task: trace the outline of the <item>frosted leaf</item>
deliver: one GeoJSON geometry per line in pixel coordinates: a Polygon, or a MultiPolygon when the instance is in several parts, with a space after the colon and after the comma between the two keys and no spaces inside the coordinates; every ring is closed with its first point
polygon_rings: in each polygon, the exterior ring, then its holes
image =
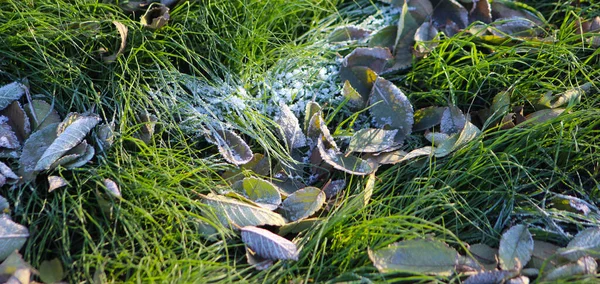
{"type": "Polygon", "coordinates": [[[25,88],[26,88],[23,84],[16,82],[14,82],[0,87],[0,110],[4,109],[5,108],[14,101],[20,99],[23,94],[25,93],[25,88]]]}
{"type": "Polygon", "coordinates": [[[314,114],[309,123],[306,137],[307,136],[312,141],[311,148],[315,146],[317,140],[321,139],[325,139],[329,146],[337,150],[338,147],[325,123],[324,119],[321,112],[317,112],[319,113],[314,114]]]}
{"type": "Polygon", "coordinates": [[[63,165],[64,167],[68,169],[72,169],[84,166],[86,164],[94,157],[95,152],[94,147],[90,145],[86,145],[85,151],[76,159],[70,162],[63,165]]]}
{"type": "Polygon", "coordinates": [[[28,229],[25,227],[12,221],[8,215],[4,214],[0,214],[0,261],[4,260],[12,253],[16,250],[18,250],[23,246],[29,235],[28,229]]]}
{"type": "MultiPolygon", "coordinates": [[[[44,152],[38,161],[35,167],[35,171],[47,170],[58,159],[68,151],[80,143],[89,132],[101,119],[96,115],[80,115],[71,123],[70,123],[65,127],[63,132],[57,130],[58,136],[44,152]]],[[[59,127],[69,119],[70,115],[67,118],[59,127]]]]}
{"type": "Polygon", "coordinates": [[[55,123],[47,126],[40,130],[33,132],[25,142],[23,148],[19,161],[19,175],[22,176],[24,182],[32,181],[35,177],[36,173],[35,167],[40,158],[56,138],[56,131],[59,123],[55,123]]]}
{"type": "Polygon", "coordinates": [[[443,113],[440,123],[440,132],[448,134],[452,134],[460,132],[464,128],[466,121],[466,117],[459,108],[455,106],[451,106],[446,108],[443,113]]]}
{"type": "Polygon", "coordinates": [[[449,139],[450,136],[448,134],[437,132],[427,132],[424,136],[428,141],[433,143],[434,146],[438,146],[442,144],[444,142],[449,139]]]}
{"type": "Polygon", "coordinates": [[[578,233],[568,244],[566,248],[562,248],[557,251],[561,254],[560,255],[572,261],[579,259],[584,256],[600,257],[600,228],[596,227],[590,227],[578,233]]]}
{"type": "Polygon", "coordinates": [[[395,41],[398,29],[397,25],[391,25],[385,27],[381,29],[371,36],[368,45],[370,47],[380,47],[387,48],[391,51],[394,52],[395,45],[395,41]]]}
{"type": "Polygon", "coordinates": [[[256,270],[260,271],[265,270],[272,266],[273,264],[273,260],[267,259],[264,258],[260,256],[255,252],[247,246],[245,247],[246,251],[246,258],[248,262],[248,264],[255,268],[256,270]]]}
{"type": "Polygon", "coordinates": [[[4,162],[0,162],[0,174],[6,177],[7,178],[17,180],[19,179],[19,176],[18,176],[13,172],[11,168],[7,166],[4,162]]]}
{"type": "Polygon", "coordinates": [[[402,7],[402,11],[397,26],[397,30],[394,45],[394,58],[388,63],[388,67],[385,72],[406,69],[412,65],[412,49],[414,45],[414,35],[421,24],[420,20],[415,19],[409,11],[407,2],[405,1],[402,7]]]}
{"type": "Polygon", "coordinates": [[[557,253],[560,247],[550,243],[538,240],[534,240],[534,246],[531,259],[527,266],[530,267],[540,269],[545,265],[544,271],[548,271],[558,266],[558,262],[559,258],[554,257],[557,253]]]}
{"type": "Polygon", "coordinates": [[[334,197],[342,190],[346,187],[346,182],[343,178],[338,180],[332,180],[325,184],[322,189],[325,194],[327,199],[334,197]]]}
{"type": "Polygon", "coordinates": [[[471,284],[494,283],[505,283],[509,279],[519,275],[519,271],[509,270],[497,270],[493,271],[486,271],[480,272],[474,275],[469,276],[463,283],[466,284],[471,284]]]}
{"type": "Polygon", "coordinates": [[[295,244],[288,240],[267,230],[251,226],[246,226],[241,228],[241,232],[242,240],[246,245],[260,256],[266,259],[275,260],[298,260],[299,252],[295,244]]]}
{"type": "Polygon", "coordinates": [[[379,77],[374,84],[369,101],[371,108],[369,109],[374,125],[378,127],[382,128],[386,125],[393,129],[399,129],[406,136],[410,135],[412,131],[412,127],[414,123],[414,114],[412,105],[402,91],[389,81],[379,77]]]}
{"type": "Polygon", "coordinates": [[[395,138],[398,131],[397,129],[392,130],[374,129],[362,129],[354,133],[350,140],[348,148],[348,152],[359,152],[368,153],[385,151],[398,146],[402,144],[402,141],[396,141],[395,138]]]}
{"type": "Polygon", "coordinates": [[[270,182],[266,180],[254,177],[247,177],[243,179],[242,184],[243,192],[249,199],[263,207],[266,205],[270,210],[274,210],[280,205],[282,200],[279,190],[275,185],[270,182]]]}
{"type": "Polygon", "coordinates": [[[421,54],[425,54],[431,51],[439,45],[438,40],[439,40],[438,31],[434,25],[429,22],[423,22],[420,27],[416,30],[415,34],[414,39],[417,45],[416,47],[416,51],[421,54]]]}
{"type": "Polygon", "coordinates": [[[362,66],[357,66],[353,67],[342,67],[340,70],[339,75],[341,82],[349,81],[350,85],[359,93],[362,98],[368,98],[372,88],[373,84],[376,80],[378,76],[377,73],[372,70],[368,67],[362,66]]]}
{"type": "Polygon", "coordinates": [[[30,122],[23,109],[18,101],[14,101],[7,107],[4,110],[0,111],[0,115],[8,117],[8,124],[12,129],[15,133],[18,139],[22,142],[30,135],[31,131],[30,122]]]}
{"type": "Polygon", "coordinates": [[[576,263],[570,263],[556,268],[551,271],[547,274],[542,277],[543,280],[550,281],[557,280],[561,278],[566,278],[571,277],[576,275],[597,274],[598,265],[595,259],[589,256],[585,256],[577,260],[576,263]]]}
{"type": "Polygon", "coordinates": [[[310,217],[323,206],[326,197],[324,192],[318,188],[314,187],[306,187],[289,195],[282,203],[281,208],[282,215],[291,221],[298,221],[310,217]]]}
{"type": "Polygon", "coordinates": [[[112,180],[108,178],[107,178],[103,180],[103,184],[106,189],[106,192],[111,196],[116,198],[120,198],[122,197],[121,192],[118,185],[112,180]]]}
{"type": "Polygon", "coordinates": [[[350,106],[355,108],[357,109],[361,109],[365,106],[365,101],[363,97],[354,89],[348,80],[346,80],[342,89],[342,94],[348,101],[350,106]]]}
{"type": "Polygon", "coordinates": [[[218,130],[213,133],[204,133],[207,141],[217,146],[219,151],[224,158],[229,162],[236,165],[239,165],[247,163],[253,158],[253,154],[250,148],[246,142],[239,136],[230,130],[222,129],[223,130],[218,130]]]}
{"type": "Polygon", "coordinates": [[[508,18],[506,19],[500,19],[495,21],[488,29],[494,36],[501,37],[511,36],[526,37],[532,37],[537,36],[538,32],[535,28],[535,24],[529,20],[522,18],[508,18]]]}
{"type": "Polygon", "coordinates": [[[298,120],[294,114],[287,105],[283,104],[280,107],[280,112],[279,116],[275,121],[281,129],[285,140],[289,149],[292,149],[306,146],[306,138],[301,129],[298,120]]]}
{"type": "Polygon", "coordinates": [[[477,137],[481,131],[474,125],[471,122],[467,121],[462,131],[451,136],[437,147],[434,152],[435,157],[444,157],[448,155],[452,152],[458,149],[465,144],[471,141],[477,137]]]}
{"type": "Polygon", "coordinates": [[[354,49],[351,53],[346,56],[342,62],[342,69],[360,66],[367,67],[373,71],[378,74],[385,70],[386,62],[392,58],[391,52],[386,48],[376,47],[371,48],[358,48],[354,49]]]}
{"type": "Polygon", "coordinates": [[[63,178],[59,176],[48,176],[48,182],[49,186],[48,188],[48,192],[51,192],[57,189],[65,186],[68,185],[67,181],[63,178]]]}
{"type": "Polygon", "coordinates": [[[229,226],[233,224],[241,227],[246,226],[255,226],[270,225],[279,226],[283,225],[287,222],[282,216],[267,209],[255,206],[227,197],[209,194],[208,196],[201,195],[203,203],[213,208],[214,212],[221,223],[225,226],[229,226]]]}
{"type": "Polygon", "coordinates": [[[373,251],[368,251],[369,257],[379,272],[384,273],[397,272],[420,273],[435,275],[443,275],[447,276],[451,275],[458,261],[459,254],[455,250],[444,243],[435,240],[417,239],[412,239],[395,243],[384,248],[373,251]]]}
{"type": "Polygon", "coordinates": [[[468,18],[468,11],[459,3],[455,0],[447,0],[443,1],[439,1],[433,12],[432,19],[436,24],[441,26],[445,25],[449,22],[453,22],[456,23],[459,29],[463,29],[467,27],[469,23],[468,18]]]}
{"type": "Polygon", "coordinates": [[[376,170],[376,168],[367,161],[351,155],[345,155],[340,153],[333,149],[326,149],[323,142],[323,139],[319,139],[317,145],[320,154],[323,160],[328,164],[332,166],[336,169],[343,171],[350,174],[357,175],[366,175],[376,170]]]}
{"type": "Polygon", "coordinates": [[[61,119],[58,113],[53,109],[51,105],[44,101],[40,100],[32,100],[31,104],[27,104],[23,107],[28,117],[32,130],[39,130],[44,128],[49,125],[56,123],[60,123],[61,119]]]}
{"type": "Polygon", "coordinates": [[[522,225],[515,225],[508,230],[502,235],[499,246],[498,254],[500,262],[500,267],[504,270],[510,270],[514,269],[519,270],[528,263],[532,255],[534,244],[532,237],[526,226],[522,225]]]}
{"type": "Polygon", "coordinates": [[[371,32],[368,30],[352,25],[347,25],[349,26],[345,26],[337,27],[328,37],[328,42],[332,43],[335,42],[341,42],[353,40],[360,40],[365,38],[369,36],[371,32]]]}
{"type": "Polygon", "coordinates": [[[0,116],[0,148],[13,149],[18,149],[21,145],[17,136],[10,125],[8,123],[8,118],[4,116],[0,116]]]}

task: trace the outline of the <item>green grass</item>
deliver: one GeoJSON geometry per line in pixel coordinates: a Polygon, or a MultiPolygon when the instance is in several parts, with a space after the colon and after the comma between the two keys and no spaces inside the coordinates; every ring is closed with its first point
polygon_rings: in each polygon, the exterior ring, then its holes
{"type": "MultiPolygon", "coordinates": [[[[93,164],[73,171],[59,170],[54,173],[66,177],[70,186],[47,194],[43,177],[23,188],[0,191],[12,204],[14,220],[29,227],[31,235],[23,251],[25,259],[37,268],[43,260],[58,257],[67,269],[68,282],[91,281],[98,270],[104,271],[109,282],[272,282],[381,281],[436,282],[445,280],[424,275],[378,274],[366,252],[403,239],[433,235],[460,249],[467,243],[482,242],[497,246],[501,232],[512,224],[528,223],[536,237],[565,245],[568,236],[586,225],[599,225],[595,215],[585,216],[551,208],[548,200],[556,193],[574,195],[596,205],[600,194],[598,183],[600,151],[598,86],[558,120],[509,130],[485,129],[482,136],[446,158],[390,166],[379,170],[371,204],[362,207],[363,179],[346,175],[349,184],[342,202],[328,214],[325,222],[305,234],[300,242],[302,253],[299,262],[278,262],[269,270],[258,272],[247,266],[242,241],[223,229],[218,242],[203,239],[195,228],[205,209],[194,192],[205,193],[227,186],[218,173],[232,167],[216,160],[215,150],[188,130],[179,127],[189,101],[168,100],[180,96],[190,99],[177,84],[184,73],[218,83],[222,79],[251,89],[272,69],[293,67],[332,56],[313,44],[337,25],[361,19],[377,10],[367,1],[339,3],[333,0],[265,1],[187,1],[171,11],[171,23],[157,31],[144,30],[136,20],[114,5],[92,1],[7,1],[0,3],[0,79],[3,83],[26,78],[35,96],[54,102],[60,115],[94,109],[108,122],[116,122],[116,143],[108,152],[98,154],[93,164]],[[112,54],[121,42],[112,20],[123,22],[129,29],[126,52],[113,64],[103,62],[98,51],[102,47],[112,54]],[[143,125],[135,117],[144,109],[158,116],[157,132],[148,146],[135,136],[143,125]],[[111,178],[121,186],[123,200],[112,200],[103,194],[102,179],[111,178]],[[162,94],[159,98],[149,95],[149,89],[162,94]],[[101,206],[106,198],[113,209],[101,206]]],[[[512,105],[523,105],[530,111],[538,97],[547,91],[560,92],[598,78],[598,51],[586,46],[568,23],[581,11],[565,4],[539,4],[539,8],[550,22],[547,34],[556,38],[555,42],[526,41],[500,46],[481,42],[466,33],[444,40],[429,56],[391,78],[408,95],[415,108],[453,103],[465,110],[487,107],[495,94],[510,87],[512,105]]],[[[224,118],[251,138],[254,151],[267,153],[274,163],[289,158],[275,134],[275,122],[249,108],[224,118]]],[[[348,111],[335,112],[336,104],[327,107],[331,127],[348,118],[348,111]]],[[[600,10],[597,3],[581,9],[591,17],[600,10]]],[[[413,145],[426,145],[426,141],[415,136],[413,145]]]]}

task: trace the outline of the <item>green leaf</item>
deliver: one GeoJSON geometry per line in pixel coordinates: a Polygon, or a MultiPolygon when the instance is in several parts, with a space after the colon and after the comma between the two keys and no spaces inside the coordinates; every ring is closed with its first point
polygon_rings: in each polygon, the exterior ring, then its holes
{"type": "Polygon", "coordinates": [[[25,93],[25,88],[26,88],[23,84],[16,82],[14,82],[0,87],[0,110],[3,110],[5,108],[14,101],[20,99],[23,94],[25,93]]]}
{"type": "Polygon", "coordinates": [[[596,258],[600,257],[600,228],[596,227],[592,227],[584,230],[578,233],[569,243],[566,248],[560,249],[559,250],[560,255],[572,261],[575,261],[585,256],[591,256],[596,258]]]}
{"type": "Polygon", "coordinates": [[[35,167],[35,171],[47,170],[58,159],[68,151],[80,143],[89,132],[101,119],[96,115],[82,115],[73,122],[64,128],[64,132],[60,133],[56,139],[44,152],[38,161],[35,167]]]}
{"type": "Polygon", "coordinates": [[[25,243],[29,235],[28,229],[25,227],[12,221],[8,215],[4,214],[0,214],[0,261],[4,260],[11,254],[16,250],[19,250],[25,243]]]}
{"type": "Polygon", "coordinates": [[[436,240],[414,239],[395,243],[385,248],[379,249],[374,251],[368,250],[369,257],[377,269],[382,273],[398,272],[417,273],[448,276],[452,274],[457,263],[459,255],[457,251],[442,242],[436,240]]]}
{"type": "Polygon", "coordinates": [[[288,240],[267,230],[251,226],[246,226],[241,228],[241,232],[242,240],[246,245],[260,256],[266,259],[275,260],[298,260],[299,252],[295,244],[288,240]]]}
{"type": "Polygon", "coordinates": [[[355,40],[360,40],[365,38],[370,35],[370,31],[353,25],[344,26],[335,28],[333,32],[328,36],[328,42],[332,43],[337,42],[341,42],[355,40]]]}
{"type": "Polygon", "coordinates": [[[304,120],[303,125],[305,133],[308,133],[309,126],[311,120],[315,114],[320,112],[321,111],[321,107],[316,103],[312,101],[311,101],[306,104],[305,112],[305,116],[304,120]]]}
{"type": "Polygon", "coordinates": [[[503,234],[501,238],[498,253],[500,261],[500,267],[504,270],[519,270],[528,263],[532,255],[534,244],[532,237],[526,226],[522,225],[515,225],[503,234]]]}
{"type": "Polygon", "coordinates": [[[434,155],[437,157],[445,157],[465,144],[473,140],[481,131],[474,125],[471,122],[467,121],[464,127],[460,133],[456,133],[446,140],[434,150],[434,155]]]}
{"type": "Polygon", "coordinates": [[[49,125],[56,123],[60,123],[61,119],[58,113],[53,109],[51,105],[44,101],[40,100],[34,100],[29,104],[27,104],[23,107],[28,117],[30,125],[32,130],[39,130],[44,128],[49,125]]]}
{"type": "Polygon", "coordinates": [[[376,168],[367,161],[351,155],[345,155],[333,149],[326,149],[323,142],[323,139],[319,139],[317,145],[320,154],[323,160],[328,164],[332,166],[336,169],[343,171],[350,174],[357,175],[366,175],[376,170],[376,168]]]}
{"type": "Polygon", "coordinates": [[[19,174],[24,182],[32,181],[36,175],[35,167],[40,158],[56,138],[56,131],[59,123],[55,123],[47,126],[40,130],[33,132],[24,144],[22,153],[19,160],[19,174]]]}
{"type": "Polygon", "coordinates": [[[398,129],[406,136],[411,134],[414,121],[414,114],[412,105],[406,96],[402,91],[389,81],[379,77],[374,84],[369,100],[372,107],[369,109],[374,125],[381,128],[388,126],[393,129],[398,129]]]}
{"type": "Polygon", "coordinates": [[[564,265],[556,268],[551,271],[543,277],[543,280],[548,281],[552,281],[577,275],[595,274],[597,273],[598,265],[595,259],[589,256],[585,256],[577,260],[577,262],[564,265]]]}
{"type": "Polygon", "coordinates": [[[491,2],[491,12],[494,19],[498,19],[523,18],[527,19],[533,22],[537,25],[543,25],[543,18],[540,13],[532,13],[535,9],[524,4],[515,1],[507,0],[495,0],[491,2]]]}
{"type": "Polygon", "coordinates": [[[275,185],[270,182],[266,180],[254,177],[247,177],[243,179],[242,185],[245,195],[251,200],[255,202],[262,207],[272,210],[276,209],[282,201],[279,189],[275,185]]]}
{"type": "Polygon", "coordinates": [[[367,67],[362,66],[348,67],[344,67],[342,66],[339,74],[342,82],[349,81],[352,87],[364,98],[368,98],[372,88],[373,84],[376,80],[378,76],[374,71],[367,67]]]}
{"type": "Polygon", "coordinates": [[[296,148],[302,147],[306,146],[306,138],[301,129],[298,120],[294,114],[287,105],[281,103],[280,108],[280,113],[275,121],[281,129],[284,139],[289,150],[296,148]]]}
{"type": "Polygon", "coordinates": [[[322,115],[322,112],[317,112],[319,113],[314,114],[310,121],[306,136],[310,139],[309,143],[312,149],[316,145],[318,141],[324,139],[328,144],[328,146],[333,148],[337,150],[338,147],[325,123],[325,121],[322,115]]]}
{"type": "Polygon", "coordinates": [[[207,196],[201,195],[203,203],[213,208],[214,212],[221,223],[225,226],[229,226],[231,223],[241,227],[246,226],[260,226],[265,225],[282,226],[287,222],[282,216],[267,209],[240,202],[234,199],[216,195],[210,194],[207,196]]]}
{"type": "Polygon", "coordinates": [[[205,137],[207,141],[217,146],[219,151],[225,160],[231,163],[236,165],[240,165],[245,164],[252,160],[253,154],[250,148],[246,142],[239,136],[233,132],[225,129],[220,129],[222,130],[217,130],[212,133],[205,133],[205,137]]]}
{"type": "Polygon", "coordinates": [[[281,208],[282,215],[291,221],[298,221],[310,217],[322,207],[325,202],[326,197],[324,192],[318,188],[314,187],[305,187],[305,188],[298,190],[287,197],[283,202],[281,208]]]}
{"type": "Polygon", "coordinates": [[[280,236],[284,236],[288,234],[290,234],[299,233],[307,230],[321,223],[324,220],[321,218],[307,218],[309,219],[304,219],[286,224],[280,227],[278,233],[280,236]]]}
{"type": "Polygon", "coordinates": [[[494,96],[491,107],[491,112],[492,116],[499,117],[504,115],[508,113],[509,112],[510,104],[510,93],[507,91],[503,91],[494,96]]]}
{"type": "Polygon", "coordinates": [[[61,281],[65,277],[64,272],[62,264],[59,259],[55,258],[50,261],[46,260],[41,263],[39,270],[39,276],[41,280],[45,283],[56,283],[61,281]]]}
{"type": "Polygon", "coordinates": [[[370,129],[362,129],[354,133],[350,140],[348,148],[348,152],[359,152],[366,153],[379,152],[389,150],[402,144],[402,143],[395,140],[395,137],[398,132],[396,129],[392,130],[374,129],[368,128],[370,129]]]}

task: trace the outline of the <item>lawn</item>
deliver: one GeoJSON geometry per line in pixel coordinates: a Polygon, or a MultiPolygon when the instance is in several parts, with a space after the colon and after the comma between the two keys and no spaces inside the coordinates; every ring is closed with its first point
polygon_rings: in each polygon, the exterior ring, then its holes
{"type": "Polygon", "coordinates": [[[597,259],[600,254],[600,120],[599,72],[600,4],[593,1],[427,1],[308,0],[156,1],[65,0],[15,1],[0,1],[0,201],[0,263],[16,248],[26,265],[14,253],[0,267],[0,282],[15,279],[47,282],[169,282],[186,283],[235,282],[296,283],[319,282],[494,283],[533,281],[598,282],[597,259]]]}

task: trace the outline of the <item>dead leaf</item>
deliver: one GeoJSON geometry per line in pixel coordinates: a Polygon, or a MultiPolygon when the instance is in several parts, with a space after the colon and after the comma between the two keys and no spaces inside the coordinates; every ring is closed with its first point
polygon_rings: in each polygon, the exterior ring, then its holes
{"type": "Polygon", "coordinates": [[[109,56],[103,58],[104,62],[109,63],[113,63],[119,55],[120,56],[124,51],[126,46],[126,42],[128,33],[128,29],[125,25],[118,21],[113,21],[112,23],[114,24],[121,37],[121,41],[119,49],[113,55],[109,56]]]}

